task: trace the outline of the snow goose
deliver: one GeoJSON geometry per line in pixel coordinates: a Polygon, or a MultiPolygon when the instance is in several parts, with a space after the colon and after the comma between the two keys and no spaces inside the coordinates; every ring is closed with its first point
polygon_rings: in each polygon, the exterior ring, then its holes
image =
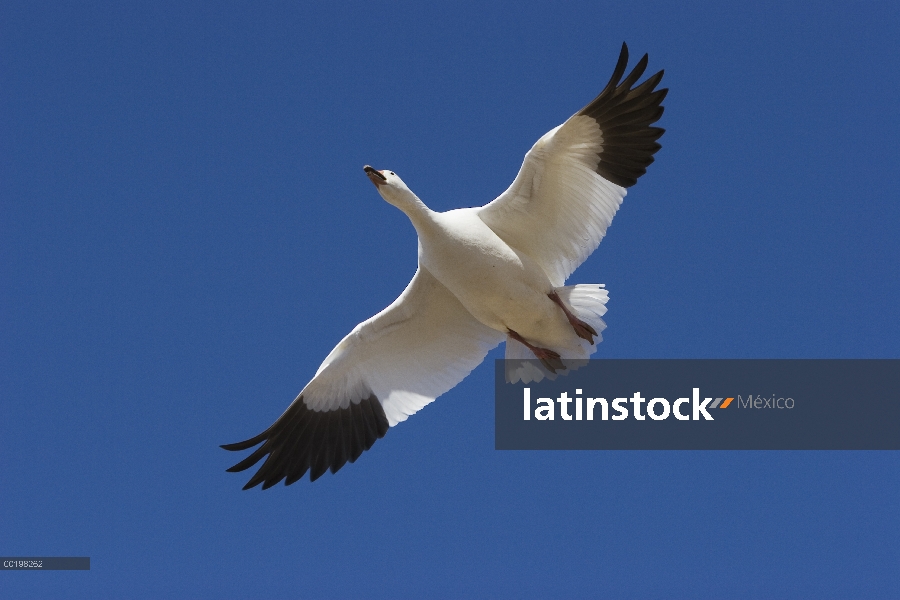
{"type": "Polygon", "coordinates": [[[249,440],[221,447],[237,451],[262,445],[228,471],[240,472],[267,458],[243,489],[261,484],[264,490],[283,480],[289,486],[309,472],[311,481],[358,458],[390,429],[460,382],[505,338],[508,359],[530,359],[507,371],[509,380],[533,381],[574,368],[597,349],[608,297],[603,285],[564,286],[565,280],[598,246],[627,192],[653,161],[663,129],[650,126],[661,117],[667,89],[655,90],[663,75],[662,70],[635,87],[649,60],[646,54],[623,80],[629,56],[624,43],[612,77],[600,94],[583,109],[539,139],[526,155],[513,185],[488,205],[439,213],[429,209],[393,171],[363,168],[383,199],[406,213],[419,237],[418,268],[407,288],[389,307],[355,327],[325,359],[309,383],[271,427],[249,440]]]}

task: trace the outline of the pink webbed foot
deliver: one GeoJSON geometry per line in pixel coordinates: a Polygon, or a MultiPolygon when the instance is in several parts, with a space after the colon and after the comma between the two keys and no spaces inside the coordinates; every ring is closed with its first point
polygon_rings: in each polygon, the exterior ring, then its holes
{"type": "Polygon", "coordinates": [[[555,291],[548,294],[548,297],[562,309],[575,332],[577,336],[587,341],[592,345],[594,344],[594,336],[599,335],[591,325],[576,317],[567,307],[555,291]]]}
{"type": "Polygon", "coordinates": [[[566,366],[563,363],[559,354],[552,350],[545,348],[537,347],[529,343],[517,333],[508,329],[508,335],[528,348],[541,362],[550,372],[554,374],[559,370],[565,370],[566,366]]]}

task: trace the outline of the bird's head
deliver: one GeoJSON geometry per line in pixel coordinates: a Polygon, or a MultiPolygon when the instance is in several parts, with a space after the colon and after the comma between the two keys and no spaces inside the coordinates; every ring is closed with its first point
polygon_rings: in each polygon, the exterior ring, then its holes
{"type": "Polygon", "coordinates": [[[385,201],[402,209],[407,204],[414,201],[416,197],[399,176],[392,171],[386,170],[377,170],[367,164],[364,168],[365,173],[375,186],[379,193],[385,201]]]}

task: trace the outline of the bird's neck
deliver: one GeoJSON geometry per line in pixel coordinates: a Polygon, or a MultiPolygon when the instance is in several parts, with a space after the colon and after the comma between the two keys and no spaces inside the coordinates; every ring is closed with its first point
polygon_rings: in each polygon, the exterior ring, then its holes
{"type": "Polygon", "coordinates": [[[406,214],[421,237],[421,235],[433,227],[435,212],[430,209],[412,192],[408,192],[403,195],[402,201],[394,204],[406,214]]]}

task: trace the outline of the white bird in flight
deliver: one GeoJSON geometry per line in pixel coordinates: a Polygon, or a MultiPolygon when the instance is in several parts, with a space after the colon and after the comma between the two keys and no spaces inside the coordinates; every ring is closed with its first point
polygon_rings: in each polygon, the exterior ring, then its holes
{"type": "Polygon", "coordinates": [[[650,126],[661,118],[667,89],[654,90],[664,76],[662,70],[633,88],[649,62],[646,53],[623,81],[629,57],[625,43],[609,83],[586,107],[539,139],[526,155],[517,177],[507,190],[486,206],[439,212],[431,211],[393,171],[363,168],[383,199],[406,213],[418,234],[418,269],[403,293],[386,309],[355,327],[328,355],[311,380],[281,416],[264,432],[246,441],[221,446],[236,451],[263,445],[227,471],[240,472],[267,458],[243,489],[261,484],[264,490],[283,480],[289,486],[309,472],[311,481],[356,459],[389,430],[459,383],[505,338],[507,359],[519,359],[506,371],[509,380],[535,381],[578,366],[596,350],[608,295],[602,284],[563,286],[567,277],[597,248],[627,192],[653,161],[664,129],[650,126]]]}

